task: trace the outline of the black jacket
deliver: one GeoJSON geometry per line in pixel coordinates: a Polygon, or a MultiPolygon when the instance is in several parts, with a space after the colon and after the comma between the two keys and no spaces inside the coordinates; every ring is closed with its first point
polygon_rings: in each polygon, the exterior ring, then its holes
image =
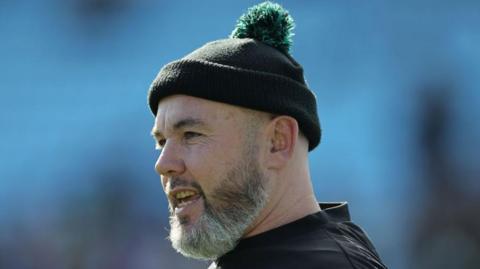
{"type": "Polygon", "coordinates": [[[290,223],[258,235],[241,240],[235,249],[221,257],[211,264],[209,269],[312,269],[334,269],[387,268],[381,261],[374,247],[362,229],[351,222],[347,203],[320,203],[321,211],[290,223]]]}

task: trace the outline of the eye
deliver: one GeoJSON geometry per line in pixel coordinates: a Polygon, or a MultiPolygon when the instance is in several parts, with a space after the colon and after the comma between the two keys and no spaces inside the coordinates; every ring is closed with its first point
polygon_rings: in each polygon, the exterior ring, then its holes
{"type": "Polygon", "coordinates": [[[188,131],[184,133],[184,139],[191,139],[202,135],[202,134],[194,132],[188,131]]]}
{"type": "Polygon", "coordinates": [[[166,139],[159,139],[161,140],[157,140],[155,147],[155,149],[159,150],[163,150],[162,149],[164,146],[166,142],[166,139]]]}

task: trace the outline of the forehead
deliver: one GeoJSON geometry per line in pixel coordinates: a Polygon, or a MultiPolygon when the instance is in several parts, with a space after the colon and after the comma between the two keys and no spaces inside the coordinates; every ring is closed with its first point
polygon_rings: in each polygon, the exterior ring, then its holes
{"type": "Polygon", "coordinates": [[[241,109],[235,106],[190,96],[182,95],[175,95],[162,99],[159,104],[155,121],[154,129],[164,129],[169,128],[179,121],[191,118],[197,119],[207,124],[213,124],[224,123],[228,121],[237,121],[242,113],[241,109]]]}

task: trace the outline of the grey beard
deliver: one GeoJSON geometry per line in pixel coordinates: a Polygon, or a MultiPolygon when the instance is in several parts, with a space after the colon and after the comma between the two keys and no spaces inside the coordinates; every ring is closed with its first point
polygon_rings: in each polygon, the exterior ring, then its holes
{"type": "Polygon", "coordinates": [[[232,169],[219,187],[215,189],[208,200],[204,195],[203,200],[205,210],[199,219],[192,226],[189,231],[185,231],[181,224],[181,220],[172,214],[170,218],[170,222],[171,228],[169,237],[172,243],[173,248],[185,256],[198,259],[209,260],[216,259],[234,248],[243,235],[245,231],[254,221],[266,204],[268,196],[266,190],[265,192],[267,180],[252,157],[246,157],[240,165],[232,169]]]}

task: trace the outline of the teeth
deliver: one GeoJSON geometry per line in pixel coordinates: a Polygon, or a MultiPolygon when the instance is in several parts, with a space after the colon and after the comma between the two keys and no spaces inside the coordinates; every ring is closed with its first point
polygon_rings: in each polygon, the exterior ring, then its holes
{"type": "Polygon", "coordinates": [[[176,206],[179,207],[184,207],[189,204],[193,202],[191,201],[185,201],[187,202],[183,201],[181,202],[176,206]]]}
{"type": "Polygon", "coordinates": [[[176,192],[175,198],[178,199],[182,199],[186,197],[188,197],[196,194],[194,193],[196,192],[190,191],[182,191],[177,193],[176,192]]]}

